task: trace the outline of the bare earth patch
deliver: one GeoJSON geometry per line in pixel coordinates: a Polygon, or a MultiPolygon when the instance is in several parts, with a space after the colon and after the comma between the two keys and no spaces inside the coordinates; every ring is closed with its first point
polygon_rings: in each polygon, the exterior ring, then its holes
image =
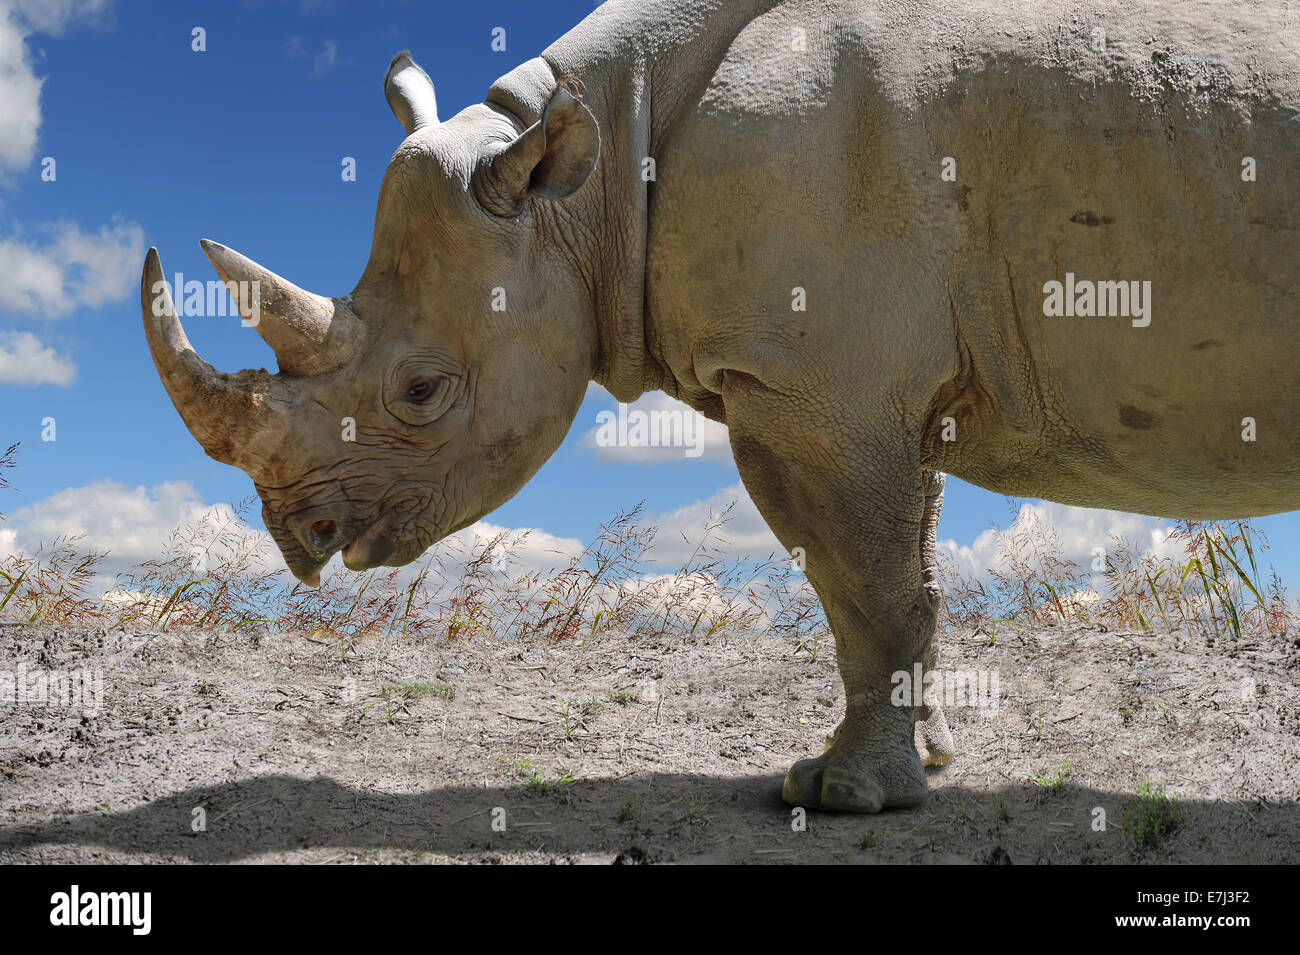
{"type": "Polygon", "coordinates": [[[859,817],[808,812],[805,832],[778,795],[789,763],[818,752],[838,721],[843,695],[831,646],[817,654],[789,643],[707,640],[648,643],[608,635],[574,646],[386,637],[355,642],[206,631],[53,631],[0,627],[0,669],[103,669],[104,706],[92,715],[64,706],[0,703],[0,862],[742,862],[1283,863],[1300,861],[1300,708],[1295,687],[1300,651],[1288,641],[1260,638],[1206,648],[1201,638],[1058,628],[949,637],[942,652],[943,667],[997,671],[1003,697],[995,710],[950,709],[959,757],[930,775],[931,797],[922,809],[859,817]],[[1120,819],[1148,780],[1177,795],[1183,824],[1151,848],[1135,848],[1120,819]],[[1105,811],[1106,831],[1094,831],[1097,808],[1105,811]]]}

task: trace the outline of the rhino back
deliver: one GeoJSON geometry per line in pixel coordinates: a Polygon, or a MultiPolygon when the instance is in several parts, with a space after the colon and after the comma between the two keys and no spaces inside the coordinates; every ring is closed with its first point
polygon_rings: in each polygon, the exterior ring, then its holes
{"type": "Polygon", "coordinates": [[[1300,421],[1294,396],[1300,328],[1295,321],[1300,270],[1300,29],[1282,4],[1247,10],[1228,4],[1151,4],[1141,16],[1074,17],[1055,30],[1039,28],[1036,57],[1005,49],[956,74],[929,103],[924,124],[938,126],[946,113],[958,119],[947,131],[951,153],[971,159],[950,225],[963,235],[951,276],[961,330],[977,370],[986,364],[989,394],[1004,396],[1005,424],[958,453],[953,470],[1000,491],[1051,497],[1076,504],[1211,517],[1300,507],[1292,471],[1300,448],[1300,421]],[[1085,282],[1140,282],[1149,295],[1144,318],[1046,315],[1046,282],[1068,283],[1070,275],[1085,282]],[[1105,28],[1105,55],[1091,49],[1092,26],[1105,28]],[[1244,419],[1257,423],[1258,441],[1242,441],[1244,419]],[[1255,181],[1242,179],[1246,157],[1255,167],[1255,181]]]}
{"type": "Polygon", "coordinates": [[[715,61],[657,59],[654,75],[696,71],[698,81],[656,122],[658,175],[650,196],[647,339],[685,399],[707,407],[727,369],[823,394],[824,406],[870,414],[896,406],[927,443],[929,463],[992,489],[1085,505],[1207,516],[1300,507],[1290,468],[1300,450],[1294,367],[1300,344],[1295,318],[1300,252],[1300,30],[1283,2],[1238,10],[1232,3],[822,3],[757,4],[751,20],[722,30],[715,61]],[[1044,315],[1045,282],[1078,280],[1150,282],[1150,325],[1135,328],[1129,318],[1044,315]],[[959,440],[938,442],[938,422],[949,414],[958,422],[959,440]],[[1242,442],[1242,418],[1258,421],[1260,441],[1242,442]],[[794,288],[806,290],[807,312],[792,311],[794,288]],[[1242,181],[1243,158],[1255,161],[1257,180],[1242,181]],[[945,156],[955,160],[956,181],[940,177],[945,156]],[[1096,28],[1104,30],[1104,51],[1092,48],[1096,28]]]}

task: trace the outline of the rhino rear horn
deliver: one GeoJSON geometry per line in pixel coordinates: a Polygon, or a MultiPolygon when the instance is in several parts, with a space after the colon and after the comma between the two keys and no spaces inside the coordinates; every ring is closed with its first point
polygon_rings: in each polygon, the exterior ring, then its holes
{"type": "Polygon", "coordinates": [[[344,300],[326,298],[301,289],[232,249],[205,239],[200,244],[222,280],[231,286],[231,292],[244,319],[257,330],[274,352],[281,370],[293,376],[308,376],[336,369],[354,355],[361,334],[360,322],[344,300]]]}
{"type": "Polygon", "coordinates": [[[599,126],[593,114],[565,84],[561,82],[550,95],[540,119],[503,148],[483,161],[476,170],[473,182],[476,197],[486,210],[502,216],[517,215],[529,195],[550,199],[560,199],[572,194],[585,183],[596,166],[600,151],[599,126]]]}
{"type": "Polygon", "coordinates": [[[187,426],[208,454],[218,461],[237,466],[253,475],[261,471],[287,432],[287,411],[294,398],[292,385],[263,371],[241,371],[235,375],[220,373],[198,356],[191,345],[178,318],[156,249],[151,248],[146,256],[141,279],[141,301],[145,332],[154,363],[170,398],[187,426]]]}
{"type": "Polygon", "coordinates": [[[394,114],[401,124],[408,136],[424,126],[436,126],[438,121],[434,86],[426,73],[412,59],[408,51],[402,51],[392,59],[384,81],[385,96],[394,114]]]}

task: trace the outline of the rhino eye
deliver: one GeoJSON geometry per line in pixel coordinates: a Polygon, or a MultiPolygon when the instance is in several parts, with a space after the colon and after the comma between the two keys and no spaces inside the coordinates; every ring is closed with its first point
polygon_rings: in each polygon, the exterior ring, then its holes
{"type": "Polygon", "coordinates": [[[383,398],[386,409],[400,421],[413,426],[423,426],[437,419],[454,404],[458,391],[458,376],[448,368],[449,362],[430,359],[426,356],[417,355],[399,362],[390,370],[383,398]]]}
{"type": "Polygon", "coordinates": [[[406,400],[414,403],[421,404],[429,402],[437,393],[438,380],[432,379],[422,379],[411,384],[405,395],[406,400]]]}

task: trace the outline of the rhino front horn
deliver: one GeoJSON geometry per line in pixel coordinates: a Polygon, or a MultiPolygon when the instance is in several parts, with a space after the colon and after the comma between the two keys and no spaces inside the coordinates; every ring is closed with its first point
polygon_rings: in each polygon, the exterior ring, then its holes
{"type": "Polygon", "coordinates": [[[309,376],[335,369],[353,357],[359,338],[361,325],[344,300],[326,298],[301,289],[237,252],[217,243],[204,239],[199,243],[222,280],[227,283],[244,319],[255,328],[275,353],[281,371],[294,376],[309,376]]]}
{"type": "Polygon", "coordinates": [[[218,372],[195,353],[179,321],[156,249],[151,248],[146,257],[141,280],[141,303],[146,337],[156,367],[170,398],[187,426],[210,457],[256,475],[283,441],[287,428],[287,410],[293,399],[292,386],[262,370],[246,370],[233,375],[218,372]]]}

